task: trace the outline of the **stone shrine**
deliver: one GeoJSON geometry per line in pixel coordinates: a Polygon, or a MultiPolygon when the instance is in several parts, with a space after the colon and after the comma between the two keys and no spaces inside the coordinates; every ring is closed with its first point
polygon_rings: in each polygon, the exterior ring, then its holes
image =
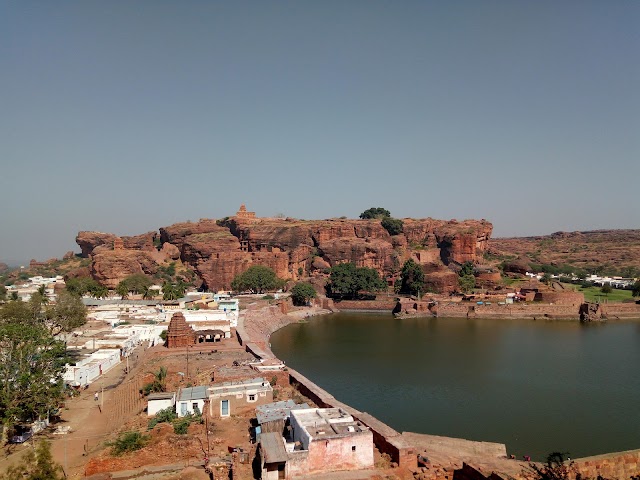
{"type": "Polygon", "coordinates": [[[166,344],[167,348],[176,348],[185,347],[189,345],[193,345],[195,342],[195,333],[191,327],[186,322],[184,315],[180,311],[173,314],[168,327],[166,344]]]}

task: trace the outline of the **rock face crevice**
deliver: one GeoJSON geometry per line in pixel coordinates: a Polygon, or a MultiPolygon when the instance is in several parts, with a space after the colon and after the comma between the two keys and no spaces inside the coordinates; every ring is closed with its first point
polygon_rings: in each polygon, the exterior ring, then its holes
{"type": "Polygon", "coordinates": [[[484,220],[447,221],[431,219],[403,219],[404,229],[403,234],[392,236],[382,227],[380,220],[355,220],[347,219],[307,220],[238,216],[218,221],[211,219],[173,224],[139,236],[123,237],[95,232],[80,232],[76,239],[83,255],[92,257],[91,272],[95,279],[111,288],[131,273],[153,274],[161,264],[178,259],[193,269],[210,290],[227,289],[235,276],[255,264],[269,266],[282,278],[296,280],[302,276],[321,274],[329,267],[342,262],[354,262],[357,266],[375,268],[383,278],[394,278],[399,272],[404,262],[411,258],[423,266],[430,284],[442,291],[449,291],[456,286],[456,278],[447,267],[468,261],[480,263],[492,231],[492,224],[484,220]]]}

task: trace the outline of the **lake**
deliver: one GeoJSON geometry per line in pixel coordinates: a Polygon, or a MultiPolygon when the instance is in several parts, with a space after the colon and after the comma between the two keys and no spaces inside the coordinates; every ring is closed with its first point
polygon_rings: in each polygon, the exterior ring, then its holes
{"type": "Polygon", "coordinates": [[[577,322],[448,318],[395,319],[391,315],[340,313],[311,319],[308,323],[291,325],[271,335],[272,350],[280,358],[346,404],[373,415],[398,430],[505,443],[509,452],[518,456],[531,455],[534,460],[542,460],[552,451],[568,452],[572,458],[640,448],[640,322],[630,322],[584,325],[577,322]]]}

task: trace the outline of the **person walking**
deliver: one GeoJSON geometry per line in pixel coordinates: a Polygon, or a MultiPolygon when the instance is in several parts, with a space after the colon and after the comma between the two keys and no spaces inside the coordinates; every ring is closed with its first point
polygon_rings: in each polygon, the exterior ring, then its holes
{"type": "Polygon", "coordinates": [[[99,397],[99,393],[97,392],[95,392],[94,395],[94,401],[98,401],[99,397]]]}

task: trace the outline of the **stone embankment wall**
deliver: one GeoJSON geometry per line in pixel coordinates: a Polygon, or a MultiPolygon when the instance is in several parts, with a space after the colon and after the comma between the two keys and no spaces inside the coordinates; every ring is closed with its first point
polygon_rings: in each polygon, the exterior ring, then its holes
{"type": "Polygon", "coordinates": [[[336,308],[342,311],[354,310],[363,311],[375,311],[388,312],[390,313],[396,304],[395,297],[391,297],[383,300],[347,300],[333,301],[336,308]]]}
{"type": "Polygon", "coordinates": [[[388,454],[400,467],[417,468],[417,451],[403,439],[400,433],[367,413],[358,411],[352,407],[341,402],[297,371],[289,368],[290,381],[301,393],[322,408],[341,408],[349,413],[358,421],[370,428],[373,434],[374,443],[381,452],[388,454]]]}
{"type": "Polygon", "coordinates": [[[584,478],[595,478],[599,476],[612,479],[629,479],[640,474],[640,449],[628,451],[582,458],[574,460],[574,466],[579,474],[584,478]]]}

